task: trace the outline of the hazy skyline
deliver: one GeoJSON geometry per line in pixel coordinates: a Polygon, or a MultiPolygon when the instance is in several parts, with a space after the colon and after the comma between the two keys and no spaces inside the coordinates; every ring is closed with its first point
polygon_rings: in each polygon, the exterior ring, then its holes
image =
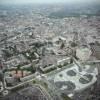
{"type": "Polygon", "coordinates": [[[85,3],[89,2],[91,3],[92,2],[99,2],[100,0],[0,0],[0,3],[3,4],[19,4],[32,3],[74,3],[87,2],[85,3]]]}

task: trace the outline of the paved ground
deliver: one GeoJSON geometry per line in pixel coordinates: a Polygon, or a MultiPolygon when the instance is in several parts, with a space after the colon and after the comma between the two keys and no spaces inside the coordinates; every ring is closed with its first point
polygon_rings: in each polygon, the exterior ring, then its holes
{"type": "Polygon", "coordinates": [[[81,92],[82,93],[76,93],[73,99],[74,100],[100,100],[100,65],[98,65],[98,72],[99,70],[98,79],[96,83],[95,83],[93,87],[81,92]]]}

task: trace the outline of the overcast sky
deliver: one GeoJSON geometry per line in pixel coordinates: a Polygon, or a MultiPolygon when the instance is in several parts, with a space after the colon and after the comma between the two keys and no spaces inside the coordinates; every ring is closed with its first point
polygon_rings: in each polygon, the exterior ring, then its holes
{"type": "Polygon", "coordinates": [[[81,2],[99,2],[100,0],[0,0],[1,5],[2,3],[6,3],[10,4],[8,3],[12,4],[15,3],[13,4],[17,4],[30,3],[56,3],[63,2],[61,3],[65,2],[68,3],[72,3],[76,2],[74,3],[81,2]]]}

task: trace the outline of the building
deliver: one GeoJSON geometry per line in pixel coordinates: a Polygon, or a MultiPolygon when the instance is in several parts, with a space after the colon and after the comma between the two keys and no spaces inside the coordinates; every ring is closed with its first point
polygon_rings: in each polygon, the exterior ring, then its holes
{"type": "Polygon", "coordinates": [[[89,60],[89,59],[92,53],[90,49],[86,47],[79,47],[81,48],[77,48],[76,53],[76,57],[80,59],[78,60],[85,61],[89,60]]]}

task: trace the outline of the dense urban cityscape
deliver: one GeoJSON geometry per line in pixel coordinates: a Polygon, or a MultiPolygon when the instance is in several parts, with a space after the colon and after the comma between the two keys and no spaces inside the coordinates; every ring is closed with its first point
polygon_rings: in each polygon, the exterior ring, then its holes
{"type": "Polygon", "coordinates": [[[0,8],[0,100],[100,100],[100,86],[99,88],[100,82],[100,17],[99,13],[100,9],[100,4],[90,5],[79,6],[75,5],[70,7],[65,4],[53,4],[47,5],[41,4],[29,5],[1,5],[0,8]]]}

